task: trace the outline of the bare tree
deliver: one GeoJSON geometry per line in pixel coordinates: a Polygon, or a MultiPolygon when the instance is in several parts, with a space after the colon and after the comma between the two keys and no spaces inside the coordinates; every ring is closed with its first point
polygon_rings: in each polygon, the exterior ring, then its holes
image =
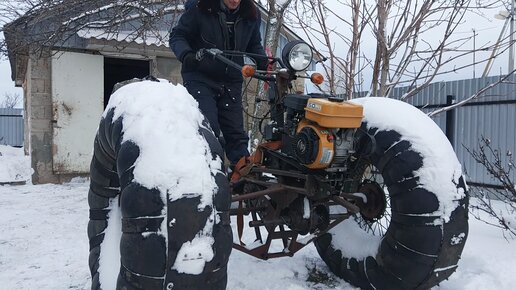
{"type": "MultiPolygon", "coordinates": [[[[8,43],[5,38],[0,41],[0,53],[6,56],[8,51],[24,54],[39,52],[43,49],[64,45],[79,33],[95,36],[103,35],[129,41],[150,39],[165,43],[168,39],[168,28],[174,23],[177,11],[183,9],[184,0],[152,0],[130,1],[104,0],[16,0],[0,2],[0,31],[7,35],[15,35],[16,42],[8,43]],[[168,27],[164,32],[163,26],[168,27]]],[[[123,41],[119,43],[128,43],[123,41]]]]}
{"type": "MultiPolygon", "coordinates": [[[[329,89],[331,93],[343,90],[349,96],[358,91],[368,90],[370,96],[389,96],[393,88],[400,85],[408,86],[407,92],[402,98],[406,100],[434,81],[437,76],[453,73],[460,69],[464,69],[483,62],[487,62],[489,58],[473,63],[462,64],[465,57],[477,52],[494,49],[494,45],[481,45],[473,50],[468,48],[470,37],[456,33],[458,28],[464,24],[464,18],[467,13],[480,13],[483,9],[501,7],[500,1],[477,1],[473,0],[459,1],[444,0],[440,1],[427,0],[423,1],[406,0],[402,1],[382,0],[373,2],[362,0],[340,0],[336,1],[318,0],[296,0],[296,10],[290,12],[288,16],[290,24],[303,30],[309,42],[323,53],[328,55],[329,61],[321,64],[329,80],[329,89]],[[371,76],[370,84],[364,84],[361,75],[367,71],[371,76]],[[376,47],[372,52],[370,47],[376,47]]],[[[492,58],[504,52],[509,47],[507,38],[499,51],[492,58]]]]}
{"type": "MultiPolygon", "coordinates": [[[[493,59],[509,49],[511,45],[510,36],[502,37],[494,44],[484,44],[471,48],[469,35],[460,34],[458,29],[464,27],[465,17],[471,14],[481,17],[483,9],[503,7],[502,1],[478,1],[474,0],[458,1],[418,1],[406,0],[400,1],[382,0],[376,1],[354,0],[296,0],[295,10],[290,10],[287,17],[290,24],[299,28],[312,46],[317,47],[329,60],[321,64],[322,68],[328,79],[328,86],[324,88],[333,94],[344,92],[349,99],[359,92],[368,91],[369,96],[390,96],[395,87],[405,86],[405,94],[397,97],[407,101],[436,79],[476,65],[490,63],[493,59]],[[488,56],[470,61],[470,56],[489,50],[493,52],[488,56]],[[364,83],[362,76],[366,72],[371,75],[369,83],[364,83]]],[[[513,236],[516,232],[516,197],[513,176],[514,166],[511,152],[507,152],[505,156],[499,151],[493,149],[487,139],[483,139],[478,150],[470,152],[475,160],[486,168],[490,176],[501,185],[496,188],[474,188],[480,198],[471,206],[472,213],[478,217],[478,212],[484,212],[495,218],[494,224],[513,236]],[[502,200],[503,211],[492,202],[491,198],[502,200]]],[[[466,96],[456,103],[429,113],[430,117],[456,108],[478,99],[496,96],[495,86],[511,83],[512,76],[516,71],[511,71],[479,89],[470,96],[466,96]]],[[[494,223],[483,217],[483,222],[494,223]]]]}
{"type": "Polygon", "coordinates": [[[322,63],[322,67],[326,75],[328,80],[327,84],[330,94],[336,94],[344,89],[347,96],[351,96],[355,82],[355,77],[347,77],[357,75],[357,70],[361,70],[357,65],[362,35],[370,19],[369,7],[365,5],[365,2],[360,0],[353,0],[345,2],[340,2],[340,8],[349,10],[352,12],[350,20],[344,17],[340,13],[329,8],[324,0],[296,0],[296,9],[290,11],[290,23],[294,26],[298,26],[304,33],[308,42],[314,47],[322,47],[321,51],[329,57],[322,57],[328,61],[322,63]],[[346,35],[346,29],[337,29],[337,25],[329,26],[328,19],[330,16],[335,18],[337,21],[350,30],[350,36],[346,35]],[[342,52],[342,47],[335,41],[341,39],[349,48],[344,57],[342,52]]]}
{"type": "Polygon", "coordinates": [[[20,94],[16,93],[4,93],[4,99],[0,104],[0,108],[14,108],[20,102],[22,98],[21,98],[20,94]]]}
{"type": "Polygon", "coordinates": [[[476,218],[482,221],[500,228],[513,237],[516,237],[516,192],[515,181],[512,177],[515,169],[514,161],[512,152],[508,150],[504,152],[498,149],[494,149],[489,139],[482,137],[477,150],[471,150],[466,148],[477,163],[482,165],[486,169],[489,176],[499,185],[491,188],[487,187],[478,188],[474,188],[473,191],[478,197],[478,202],[470,206],[471,211],[476,218]],[[479,212],[483,212],[494,218],[495,223],[480,217],[479,212]],[[493,200],[499,200],[505,207],[495,206],[493,200]]]}

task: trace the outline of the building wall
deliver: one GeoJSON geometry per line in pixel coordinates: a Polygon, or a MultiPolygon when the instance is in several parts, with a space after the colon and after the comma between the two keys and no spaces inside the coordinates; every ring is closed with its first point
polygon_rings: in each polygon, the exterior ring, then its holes
{"type": "Polygon", "coordinates": [[[30,57],[26,78],[27,77],[25,90],[27,119],[28,138],[27,143],[31,157],[31,164],[34,171],[32,178],[33,183],[56,183],[60,182],[59,177],[53,174],[52,167],[52,108],[51,85],[51,62],[49,54],[38,57],[30,57]]]}
{"type": "MultiPolygon", "coordinates": [[[[23,94],[24,98],[23,97],[24,117],[24,140],[23,144],[24,148],[24,154],[26,155],[30,155],[30,139],[31,141],[30,134],[31,130],[30,129],[30,118],[29,118],[31,110],[29,104],[29,96],[30,82],[28,77],[26,77],[26,78],[23,82],[22,86],[23,90],[23,94]]],[[[27,66],[29,71],[30,71],[30,61],[29,61],[27,66]]]]}
{"type": "MultiPolygon", "coordinates": [[[[123,77],[125,79],[133,77],[124,73],[139,70],[129,67],[124,71],[103,71],[108,64],[102,55],[88,53],[70,52],[53,52],[51,65],[52,69],[51,83],[52,107],[52,153],[53,162],[52,166],[54,174],[61,176],[68,174],[83,175],[89,174],[91,160],[93,155],[92,148],[100,119],[104,109],[104,90],[108,90],[108,95],[112,91],[104,85],[107,75],[123,77]]],[[[147,68],[148,75],[148,62],[144,62],[147,68]]]]}
{"type": "MultiPolygon", "coordinates": [[[[31,165],[34,170],[32,180],[34,184],[45,183],[60,183],[68,181],[78,175],[64,174],[56,174],[53,169],[53,123],[53,115],[51,79],[51,56],[48,54],[40,58],[35,56],[30,58],[24,88],[25,97],[24,102],[26,117],[24,121],[26,130],[24,143],[27,153],[31,155],[31,165]]],[[[169,80],[174,83],[182,83],[180,72],[180,63],[175,59],[163,57],[156,57],[151,63],[151,70],[155,76],[169,80]]]]}
{"type": "Polygon", "coordinates": [[[170,81],[174,84],[182,84],[182,79],[180,71],[181,71],[181,63],[177,59],[173,58],[160,57],[156,57],[154,61],[152,62],[152,66],[151,71],[155,77],[160,78],[166,79],[170,81]]]}

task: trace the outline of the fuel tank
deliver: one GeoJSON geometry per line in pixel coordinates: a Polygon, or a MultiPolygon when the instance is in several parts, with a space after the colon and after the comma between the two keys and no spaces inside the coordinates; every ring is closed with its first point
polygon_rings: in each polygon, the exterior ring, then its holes
{"type": "Polygon", "coordinates": [[[363,116],[363,106],[344,101],[340,99],[324,98],[309,98],[305,110],[305,118],[316,123],[322,127],[329,128],[359,128],[361,124],[363,116]]]}

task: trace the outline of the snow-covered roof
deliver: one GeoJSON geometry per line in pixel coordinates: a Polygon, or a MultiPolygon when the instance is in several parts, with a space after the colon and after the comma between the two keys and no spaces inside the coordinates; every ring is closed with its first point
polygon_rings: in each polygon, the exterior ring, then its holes
{"type": "Polygon", "coordinates": [[[144,44],[149,46],[154,45],[160,47],[169,47],[168,38],[169,32],[162,30],[145,33],[144,35],[137,35],[132,31],[109,32],[109,31],[98,29],[85,28],[77,31],[77,35],[82,38],[87,39],[92,39],[112,41],[131,43],[134,43],[140,45],[144,44]]]}
{"type": "MultiPolygon", "coordinates": [[[[127,3],[123,5],[129,6],[134,5],[138,13],[129,14],[122,19],[117,20],[115,24],[122,24],[120,28],[134,28],[132,29],[121,29],[117,31],[111,31],[110,27],[105,26],[114,24],[108,19],[100,20],[94,20],[84,25],[85,28],[81,29],[76,32],[77,36],[86,39],[92,39],[112,41],[149,45],[154,45],[160,47],[168,47],[168,40],[170,27],[176,23],[179,15],[183,12],[185,8],[183,4],[171,5],[158,10],[149,9],[140,7],[137,3],[127,3]],[[143,31],[138,31],[138,26],[142,23],[133,23],[138,21],[142,18],[142,13],[146,15],[151,15],[162,14],[163,21],[158,21],[155,29],[151,29],[143,31]],[[173,17],[167,17],[166,14],[173,14],[173,17]]],[[[64,22],[63,25],[67,25],[75,21],[80,21],[92,15],[95,15],[114,8],[114,4],[109,4],[95,10],[85,12],[64,22]]]]}

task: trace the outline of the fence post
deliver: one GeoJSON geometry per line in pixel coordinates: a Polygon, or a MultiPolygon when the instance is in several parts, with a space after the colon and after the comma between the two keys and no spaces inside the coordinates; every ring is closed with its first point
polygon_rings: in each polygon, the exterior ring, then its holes
{"type": "MultiPolygon", "coordinates": [[[[446,111],[446,131],[445,133],[453,148],[455,148],[455,113],[456,115],[455,109],[450,110],[446,111]]],[[[446,105],[447,107],[452,105],[455,103],[455,99],[453,95],[447,95],[446,98],[446,105]]]]}

